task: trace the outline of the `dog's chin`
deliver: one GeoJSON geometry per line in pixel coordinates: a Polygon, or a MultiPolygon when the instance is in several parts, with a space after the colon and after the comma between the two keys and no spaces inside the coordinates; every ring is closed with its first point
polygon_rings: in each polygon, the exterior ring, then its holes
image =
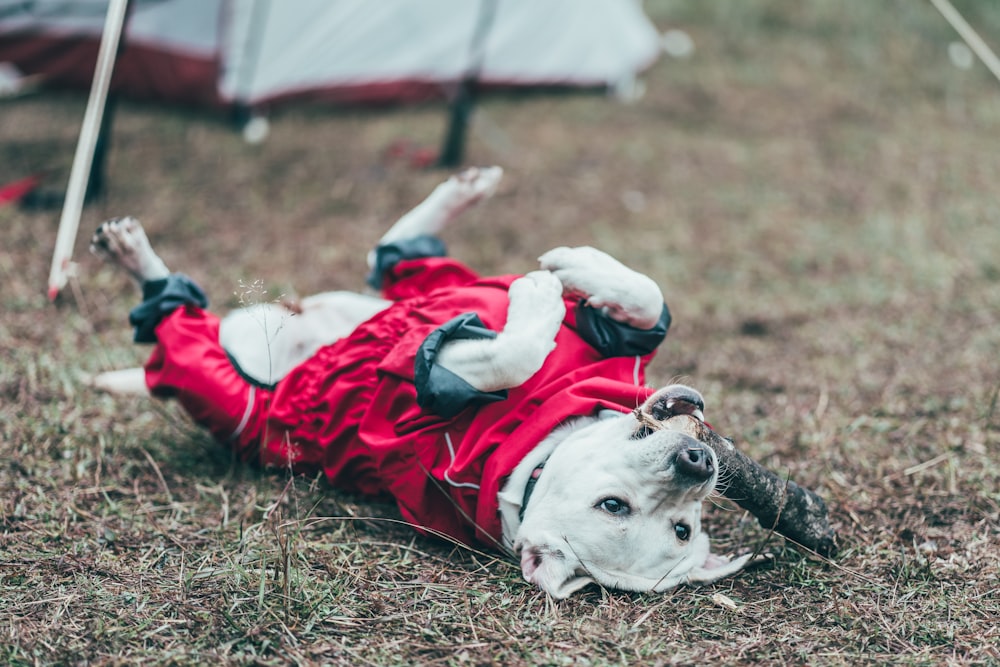
{"type": "Polygon", "coordinates": [[[701,534],[696,550],[687,557],[670,567],[665,566],[665,572],[656,576],[617,571],[604,571],[594,562],[585,567],[574,557],[566,557],[566,551],[548,545],[538,546],[525,546],[521,551],[521,563],[522,573],[526,581],[536,585],[554,599],[565,599],[577,591],[592,583],[612,589],[637,592],[666,592],[680,585],[703,585],[727,577],[744,568],[751,560],[750,554],[733,559],[710,552],[707,536],[701,534]]]}

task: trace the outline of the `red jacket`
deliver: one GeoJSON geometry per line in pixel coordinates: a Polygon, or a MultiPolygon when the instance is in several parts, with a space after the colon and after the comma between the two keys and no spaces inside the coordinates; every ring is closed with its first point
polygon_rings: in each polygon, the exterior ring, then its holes
{"type": "Polygon", "coordinates": [[[592,415],[603,408],[630,412],[652,393],[644,384],[644,369],[652,355],[606,357],[578,334],[576,301],[567,301],[567,316],[545,365],[523,385],[510,389],[505,399],[463,409],[450,419],[419,408],[414,373],[416,354],[429,335],[457,315],[474,311],[488,328],[500,332],[506,320],[508,287],[518,276],[479,278],[462,264],[444,258],[401,261],[392,271],[382,289],[393,305],[361,325],[348,337],[322,348],[270,390],[249,387],[233,370],[218,344],[218,319],[193,305],[181,308],[164,318],[155,331],[160,342],[147,365],[147,381],[154,395],[177,397],[197,420],[222,439],[237,430],[232,443],[245,459],[256,456],[264,465],[292,467],[300,471],[321,468],[334,486],[365,493],[390,493],[406,519],[421,528],[444,533],[466,543],[498,544],[501,536],[497,494],[512,470],[550,431],[573,416],[592,415]]]}

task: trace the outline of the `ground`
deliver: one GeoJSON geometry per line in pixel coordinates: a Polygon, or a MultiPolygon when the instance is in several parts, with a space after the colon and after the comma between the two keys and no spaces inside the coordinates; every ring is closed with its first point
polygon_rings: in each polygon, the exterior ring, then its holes
{"type": "MultiPolygon", "coordinates": [[[[1000,84],[981,64],[959,69],[947,56],[956,36],[928,2],[647,2],[658,27],[688,30],[697,48],[688,60],[663,59],[645,74],[646,96],[630,105],[598,95],[491,96],[481,103],[468,143],[467,163],[504,165],[507,175],[499,194],[445,234],[452,252],[485,272],[530,271],[540,253],[557,244],[595,244],[651,276],[664,288],[676,322],[649,375],[655,385],[681,378],[707,395],[709,420],[754,458],[826,498],[843,547],[831,562],[802,553],[724,502],[707,513],[709,529],[723,552],[762,547],[777,554],[773,563],[706,587],[658,595],[592,590],[556,604],[522,581],[516,564],[418,536],[395,521],[392,506],[332,491],[321,481],[240,466],[170,406],[95,394],[82,381],[90,373],[143,361],[124,322],[135,295],[127,281],[88,255],[83,240],[105,216],[137,214],[167,262],[203,283],[218,309],[338,287],[362,289],[365,253],[394,217],[421,199],[444,174],[411,167],[386,155],[394,141],[436,148],[446,124],[441,106],[377,109],[284,108],[273,113],[270,139],[247,146],[219,114],[125,102],[117,110],[106,194],[84,211],[75,278],[55,305],[44,294],[59,211],[0,208],[0,661],[10,664],[823,664],[995,664],[999,662],[1000,474],[1000,206],[995,193],[1000,171],[1000,84]]],[[[1,103],[0,183],[44,170],[48,189],[64,188],[85,101],[82,94],[46,92],[1,103]]],[[[999,51],[1000,9],[970,0],[955,4],[999,51]]]]}

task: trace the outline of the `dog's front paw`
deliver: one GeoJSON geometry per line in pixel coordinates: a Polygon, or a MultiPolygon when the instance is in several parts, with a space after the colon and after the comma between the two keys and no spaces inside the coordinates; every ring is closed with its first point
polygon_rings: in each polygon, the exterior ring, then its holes
{"type": "Polygon", "coordinates": [[[514,281],[508,290],[509,302],[507,320],[503,330],[498,337],[503,347],[513,357],[511,361],[524,371],[520,373],[524,380],[538,370],[555,347],[555,340],[565,315],[565,304],[562,297],[563,286],[554,275],[546,271],[534,271],[514,281]]]}
{"type": "Polygon", "coordinates": [[[553,273],[547,270],[538,270],[527,273],[513,282],[509,290],[511,294],[518,294],[518,299],[536,299],[542,302],[548,302],[561,301],[564,286],[560,279],[553,273]]]}
{"type": "Polygon", "coordinates": [[[640,329],[650,329],[658,323],[663,307],[663,296],[658,286],[648,277],[630,269],[606,253],[588,246],[578,247],[558,247],[539,257],[540,267],[552,272],[562,283],[566,293],[583,299],[592,307],[604,310],[608,316],[615,320],[640,329]]]}
{"type": "Polygon", "coordinates": [[[591,306],[597,308],[614,307],[619,284],[635,281],[635,276],[640,276],[603,251],[587,246],[579,247],[560,247],[550,250],[539,258],[540,268],[553,272],[559,279],[568,293],[585,298],[591,306]]]}
{"type": "Polygon", "coordinates": [[[508,317],[504,330],[513,337],[545,341],[553,341],[565,316],[565,304],[562,297],[563,286],[560,280],[550,271],[533,271],[514,281],[508,291],[509,300],[508,317]]]}
{"type": "Polygon", "coordinates": [[[436,363],[458,376],[480,391],[489,392],[520,386],[539,370],[555,346],[555,339],[565,314],[561,283],[551,273],[538,271],[519,278],[512,283],[508,291],[509,300],[506,323],[495,339],[449,340],[440,350],[436,363]]]}

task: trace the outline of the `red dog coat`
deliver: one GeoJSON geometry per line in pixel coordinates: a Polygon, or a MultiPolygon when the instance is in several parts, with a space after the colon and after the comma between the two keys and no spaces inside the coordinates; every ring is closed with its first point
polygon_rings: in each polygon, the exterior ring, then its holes
{"type": "Polygon", "coordinates": [[[499,332],[506,322],[509,284],[518,276],[480,278],[462,264],[441,257],[401,261],[386,271],[382,292],[395,303],[358,327],[350,336],[324,347],[271,388],[256,387],[241,376],[219,344],[219,319],[196,305],[165,308],[155,331],[158,344],[146,366],[147,383],[154,396],[177,398],[197,422],[234,447],[242,459],[304,471],[321,469],[336,487],[373,494],[390,493],[406,519],[419,528],[443,533],[469,544],[476,539],[496,546],[502,536],[496,495],[513,469],[550,431],[574,416],[592,415],[603,409],[631,411],[651,395],[644,383],[644,369],[670,322],[667,309],[647,353],[609,357],[581,335],[581,329],[624,327],[569,299],[567,314],[545,365],[524,384],[497,395],[476,394],[468,406],[449,406],[447,417],[420,407],[437,401],[431,386],[437,374],[415,381],[416,358],[426,352],[425,342],[456,316],[474,312],[486,328],[499,332]]]}

